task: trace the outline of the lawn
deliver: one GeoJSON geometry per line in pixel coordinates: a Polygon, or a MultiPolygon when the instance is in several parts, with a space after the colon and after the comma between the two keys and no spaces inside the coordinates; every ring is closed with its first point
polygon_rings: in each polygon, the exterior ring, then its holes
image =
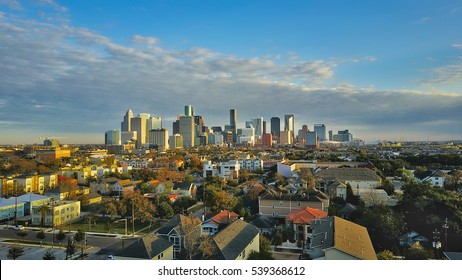
{"type": "MultiPolygon", "coordinates": [[[[69,225],[57,226],[58,230],[69,231],[67,230],[76,231],[80,229],[85,232],[111,233],[114,234],[125,234],[125,220],[115,219],[113,220],[109,217],[97,217],[89,223],[89,221],[84,219],[80,220],[69,225]]],[[[142,231],[140,230],[144,229],[150,225],[149,223],[142,223],[135,220],[135,232],[141,231],[142,233],[149,232],[155,229],[154,224],[152,227],[142,231]]],[[[130,220],[131,219],[127,219],[127,234],[132,234],[132,224],[130,220]]]]}

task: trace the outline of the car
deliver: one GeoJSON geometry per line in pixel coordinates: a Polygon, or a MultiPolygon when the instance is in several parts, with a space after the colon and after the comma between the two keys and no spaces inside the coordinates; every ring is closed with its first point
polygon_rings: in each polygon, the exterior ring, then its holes
{"type": "Polygon", "coordinates": [[[112,255],[108,255],[107,258],[107,260],[115,260],[114,256],[112,255]]]}
{"type": "Polygon", "coordinates": [[[20,230],[24,229],[24,226],[20,225],[16,225],[15,227],[14,225],[14,230],[20,230]]]}

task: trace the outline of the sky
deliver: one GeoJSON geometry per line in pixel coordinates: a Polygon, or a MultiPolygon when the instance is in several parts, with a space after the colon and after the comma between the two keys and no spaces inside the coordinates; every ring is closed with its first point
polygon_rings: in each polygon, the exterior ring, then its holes
{"type": "Polygon", "coordinates": [[[229,122],[229,109],[237,109],[238,126],[243,127],[246,120],[261,116],[267,121],[268,131],[271,117],[278,116],[283,120],[285,114],[294,114],[297,131],[304,123],[312,130],[314,124],[324,123],[329,131],[348,130],[357,138],[370,142],[378,140],[404,141],[423,140],[462,140],[462,2],[416,0],[294,1],[226,1],[167,1],[116,1],[0,0],[0,144],[24,144],[41,143],[40,136],[63,137],[61,143],[104,143],[104,131],[118,129],[128,108],[135,113],[150,113],[163,118],[165,127],[172,132],[172,123],[188,104],[194,106],[194,114],[203,116],[206,126],[223,126],[229,122]]]}

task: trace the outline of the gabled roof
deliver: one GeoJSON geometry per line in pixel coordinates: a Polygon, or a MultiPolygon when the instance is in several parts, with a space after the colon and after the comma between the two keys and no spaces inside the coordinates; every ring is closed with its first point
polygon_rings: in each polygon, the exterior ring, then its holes
{"type": "Polygon", "coordinates": [[[320,191],[316,189],[310,189],[310,190],[297,193],[298,194],[290,194],[272,190],[267,190],[262,194],[258,197],[261,199],[268,200],[274,200],[307,201],[316,201],[327,200],[329,199],[328,195],[327,195],[320,191]]]}
{"type": "Polygon", "coordinates": [[[232,211],[227,210],[223,210],[215,215],[210,219],[206,222],[208,222],[212,220],[216,222],[218,224],[228,224],[234,221],[239,218],[239,215],[232,211]]]}
{"type": "Polygon", "coordinates": [[[365,260],[376,260],[377,258],[376,254],[369,236],[367,229],[364,227],[354,223],[335,216],[334,217],[334,248],[351,255],[357,258],[365,260]]]}
{"type": "Polygon", "coordinates": [[[241,253],[248,245],[259,233],[259,229],[254,226],[243,221],[238,219],[219,232],[212,237],[218,249],[217,259],[221,259],[232,260],[236,259],[241,253]]]}
{"type": "Polygon", "coordinates": [[[174,245],[165,238],[158,235],[149,234],[137,240],[123,250],[116,254],[118,256],[130,258],[147,259],[151,259],[155,256],[159,254],[174,245]]]}
{"type": "Polygon", "coordinates": [[[128,179],[124,179],[126,180],[118,180],[117,182],[123,187],[133,186],[138,185],[136,184],[143,182],[140,180],[136,181],[132,181],[128,179]]]}
{"type": "Polygon", "coordinates": [[[175,182],[173,188],[174,190],[178,189],[180,190],[189,191],[191,187],[191,185],[194,183],[184,182],[175,182]]]}
{"type": "Polygon", "coordinates": [[[376,173],[370,169],[366,168],[330,168],[321,170],[317,174],[317,176],[322,178],[327,181],[328,180],[351,181],[380,181],[380,177],[376,173]]]}
{"type": "Polygon", "coordinates": [[[184,234],[183,229],[183,228],[189,226],[192,222],[196,225],[200,225],[201,223],[200,219],[196,217],[192,218],[190,218],[180,214],[177,214],[163,226],[159,228],[156,232],[157,233],[161,235],[168,235],[175,229],[178,234],[182,235],[184,234]]]}
{"type": "Polygon", "coordinates": [[[276,220],[274,217],[270,216],[262,215],[259,214],[249,223],[261,229],[264,228],[272,228],[276,224],[276,220]]]}
{"type": "Polygon", "coordinates": [[[307,225],[311,224],[312,220],[319,219],[326,217],[327,217],[328,213],[320,210],[308,207],[306,207],[306,208],[294,210],[289,213],[286,218],[287,221],[296,224],[302,224],[307,225]]]}
{"type": "Polygon", "coordinates": [[[434,170],[436,171],[428,171],[422,172],[414,176],[418,179],[422,181],[423,180],[429,179],[433,177],[445,177],[445,173],[439,170],[434,170]]]}

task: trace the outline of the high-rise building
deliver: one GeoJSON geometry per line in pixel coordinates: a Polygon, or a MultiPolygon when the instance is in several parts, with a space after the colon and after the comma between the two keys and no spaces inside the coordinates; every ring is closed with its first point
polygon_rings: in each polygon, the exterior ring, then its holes
{"type": "Polygon", "coordinates": [[[294,135],[294,115],[292,114],[286,114],[284,117],[284,131],[288,131],[292,132],[290,134],[292,139],[291,140],[291,144],[293,143],[294,135]]]}
{"type": "Polygon", "coordinates": [[[169,139],[168,130],[166,129],[154,129],[149,131],[149,143],[155,145],[157,145],[159,151],[164,151],[168,149],[169,149],[169,142],[168,144],[169,139]]]}
{"type": "Polygon", "coordinates": [[[252,125],[255,131],[255,136],[260,139],[263,134],[263,117],[259,117],[252,119],[252,125]]]}
{"type": "Polygon", "coordinates": [[[151,115],[143,113],[141,114],[140,114],[136,117],[131,119],[131,130],[137,132],[137,138],[136,145],[139,149],[142,145],[148,142],[148,131],[147,129],[148,119],[151,115]]]}
{"type": "Polygon", "coordinates": [[[255,143],[255,134],[254,129],[251,125],[250,127],[242,128],[243,129],[238,129],[238,143],[244,145],[249,146],[253,146],[255,143]]]}
{"type": "Polygon", "coordinates": [[[118,130],[110,130],[105,132],[105,145],[121,145],[121,132],[118,130]]]}
{"type": "Polygon", "coordinates": [[[315,124],[314,126],[314,130],[317,134],[318,140],[321,141],[326,141],[326,126],[323,124],[315,124]]]}
{"type": "Polygon", "coordinates": [[[196,137],[198,137],[202,135],[203,129],[205,122],[202,116],[194,116],[195,132],[196,137]]]}
{"type": "Polygon", "coordinates": [[[121,143],[123,144],[132,143],[136,143],[137,137],[137,131],[122,131],[121,134],[121,143]]]}
{"type": "Polygon", "coordinates": [[[267,125],[266,121],[263,121],[263,134],[266,134],[267,132],[267,125]]]}
{"type": "Polygon", "coordinates": [[[230,126],[232,130],[233,136],[233,142],[236,143],[237,141],[237,110],[235,109],[230,109],[230,126]]]}
{"type": "Polygon", "coordinates": [[[194,117],[192,116],[180,116],[179,123],[179,132],[183,137],[183,146],[186,148],[194,147],[195,145],[194,141],[195,139],[195,132],[194,117]]]}
{"type": "Polygon", "coordinates": [[[179,134],[179,116],[177,120],[173,122],[173,135],[178,134],[179,134]]]}
{"type": "Polygon", "coordinates": [[[352,142],[353,140],[353,135],[348,131],[350,130],[344,130],[342,131],[338,131],[338,134],[333,135],[333,141],[344,142],[352,142]]]}
{"type": "Polygon", "coordinates": [[[192,105],[186,105],[184,108],[184,114],[187,116],[192,116],[190,117],[194,116],[194,113],[192,105]]]}
{"type": "Polygon", "coordinates": [[[334,131],[330,130],[328,132],[328,139],[329,141],[333,141],[333,132],[334,131]]]}
{"type": "Polygon", "coordinates": [[[319,147],[319,143],[317,133],[318,132],[315,131],[311,132],[306,132],[305,139],[305,146],[308,148],[316,149],[319,147]]]}
{"type": "Polygon", "coordinates": [[[175,134],[169,137],[169,143],[170,147],[175,149],[178,148],[183,148],[183,139],[182,135],[178,134],[175,134]]]}
{"type": "Polygon", "coordinates": [[[158,129],[162,129],[162,117],[158,116],[160,117],[151,116],[148,120],[148,131],[158,129]]]}
{"type": "Polygon", "coordinates": [[[272,134],[266,133],[264,135],[263,133],[262,140],[262,146],[267,147],[272,147],[272,134]]]}
{"type": "Polygon", "coordinates": [[[280,130],[281,132],[280,123],[280,118],[278,117],[272,117],[271,120],[271,132],[272,136],[278,139],[280,136],[280,130]]]}
{"type": "Polygon", "coordinates": [[[133,113],[131,109],[128,109],[124,117],[123,123],[122,121],[121,124],[121,131],[131,131],[131,120],[133,117],[133,113]]]}
{"type": "Polygon", "coordinates": [[[292,141],[293,137],[292,139],[291,131],[287,131],[285,130],[280,132],[280,139],[279,143],[282,145],[292,145],[293,142],[292,141]]]}

